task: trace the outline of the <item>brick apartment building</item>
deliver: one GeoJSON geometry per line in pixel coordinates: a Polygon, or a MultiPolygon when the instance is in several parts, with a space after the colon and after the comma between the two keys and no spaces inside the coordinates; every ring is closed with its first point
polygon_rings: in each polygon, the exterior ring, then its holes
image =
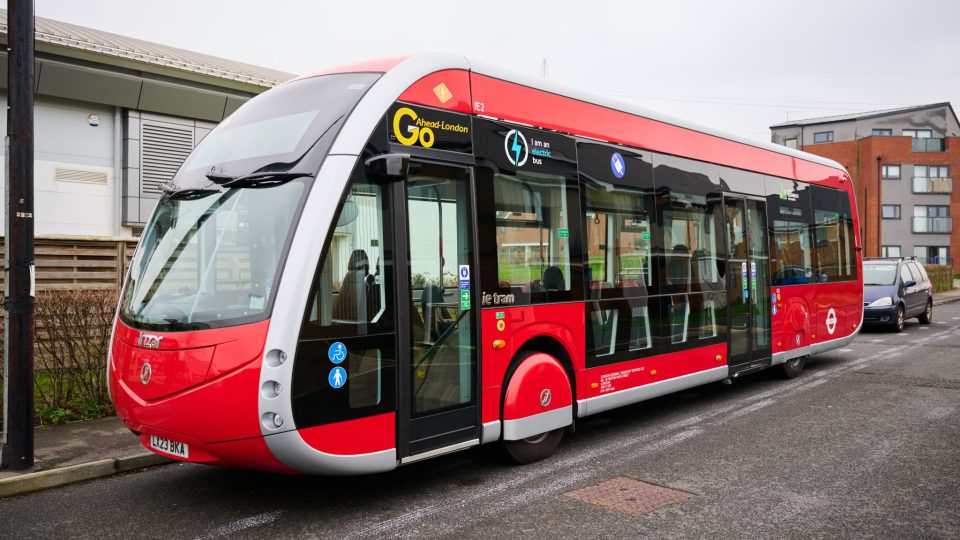
{"type": "Polygon", "coordinates": [[[856,188],[861,234],[866,256],[915,256],[927,264],[951,264],[955,272],[960,272],[960,227],[954,227],[954,217],[960,216],[960,194],[954,190],[952,173],[960,171],[960,123],[949,102],[879,111],[785,122],[771,127],[773,142],[832,159],[847,167],[856,188]]]}

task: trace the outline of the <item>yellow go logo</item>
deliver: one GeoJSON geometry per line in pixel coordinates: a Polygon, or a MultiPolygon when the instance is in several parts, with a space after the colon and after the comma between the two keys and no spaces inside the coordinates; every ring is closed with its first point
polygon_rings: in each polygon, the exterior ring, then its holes
{"type": "Polygon", "coordinates": [[[432,147],[435,141],[434,131],[428,127],[420,127],[415,124],[418,117],[415,111],[407,107],[401,107],[395,114],[393,121],[393,131],[399,143],[410,147],[419,141],[420,145],[426,148],[432,147]],[[401,124],[404,118],[409,118],[411,124],[407,129],[407,133],[402,133],[401,124]]]}

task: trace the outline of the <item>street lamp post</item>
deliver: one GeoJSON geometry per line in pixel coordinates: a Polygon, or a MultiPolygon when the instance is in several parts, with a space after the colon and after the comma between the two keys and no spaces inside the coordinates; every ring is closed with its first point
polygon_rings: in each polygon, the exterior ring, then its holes
{"type": "Polygon", "coordinates": [[[0,450],[0,467],[15,470],[30,469],[34,463],[34,348],[34,160],[33,125],[34,93],[34,0],[8,0],[8,39],[7,176],[6,188],[7,214],[5,265],[7,274],[4,307],[6,311],[5,345],[4,424],[3,446],[0,450]]]}

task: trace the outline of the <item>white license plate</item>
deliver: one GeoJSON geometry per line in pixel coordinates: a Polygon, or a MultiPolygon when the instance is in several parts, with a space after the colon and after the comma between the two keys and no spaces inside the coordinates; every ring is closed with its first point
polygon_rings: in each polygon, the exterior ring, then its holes
{"type": "Polygon", "coordinates": [[[150,437],[150,447],[164,453],[187,459],[189,455],[189,448],[188,444],[163,438],[152,435],[150,437]]]}

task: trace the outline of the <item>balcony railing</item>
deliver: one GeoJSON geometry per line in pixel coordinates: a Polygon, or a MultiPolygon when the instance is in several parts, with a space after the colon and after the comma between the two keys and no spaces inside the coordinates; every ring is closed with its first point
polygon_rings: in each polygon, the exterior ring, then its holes
{"type": "Polygon", "coordinates": [[[952,232],[952,217],[912,217],[912,232],[917,233],[938,233],[943,234],[952,232]]]}
{"type": "Polygon", "coordinates": [[[912,138],[912,152],[945,152],[945,139],[941,138],[912,138]]]}
{"type": "Polygon", "coordinates": [[[952,193],[952,178],[948,177],[913,177],[912,192],[915,194],[948,194],[952,193]]]}
{"type": "Polygon", "coordinates": [[[932,257],[921,257],[916,257],[917,261],[923,264],[936,265],[942,265],[953,266],[953,259],[948,257],[940,257],[936,256],[932,257]]]}

